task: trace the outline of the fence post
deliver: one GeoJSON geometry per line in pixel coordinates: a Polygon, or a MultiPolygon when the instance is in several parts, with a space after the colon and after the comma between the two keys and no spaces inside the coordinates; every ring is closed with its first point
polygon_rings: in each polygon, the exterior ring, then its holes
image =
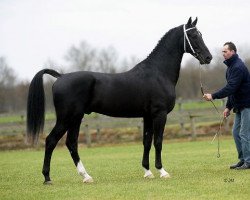
{"type": "MultiPolygon", "coordinates": [[[[23,137],[24,144],[28,144],[28,140],[25,128],[21,133],[23,137]]],[[[25,124],[24,115],[21,115],[20,118],[21,118],[21,122],[20,123],[21,127],[25,127],[25,124]]]]}
{"type": "Polygon", "coordinates": [[[91,135],[89,133],[88,123],[87,125],[86,123],[85,128],[85,132],[84,130],[85,134],[87,147],[91,147],[91,135]]]}
{"type": "Polygon", "coordinates": [[[192,131],[191,136],[191,140],[196,140],[197,134],[196,132],[195,121],[194,121],[196,116],[189,114],[190,119],[191,123],[191,129],[192,131]]]}
{"type": "Polygon", "coordinates": [[[97,141],[95,142],[99,143],[100,139],[100,126],[101,125],[97,124],[97,128],[96,139],[97,141]]]}
{"type": "Polygon", "coordinates": [[[180,100],[178,101],[178,105],[179,119],[179,123],[181,128],[182,134],[185,134],[185,126],[182,114],[183,114],[182,103],[182,101],[180,100]]]}
{"type": "Polygon", "coordinates": [[[143,122],[144,124],[143,120],[143,119],[139,121],[137,125],[137,129],[140,136],[140,139],[144,138],[143,137],[143,130],[144,132],[143,128],[144,130],[143,125],[144,127],[143,122]]]}

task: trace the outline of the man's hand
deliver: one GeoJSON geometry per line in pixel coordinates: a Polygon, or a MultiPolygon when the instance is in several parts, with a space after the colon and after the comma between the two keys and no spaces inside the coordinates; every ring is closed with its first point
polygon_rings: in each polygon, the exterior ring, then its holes
{"type": "Polygon", "coordinates": [[[204,94],[203,97],[205,100],[209,101],[213,100],[212,95],[208,93],[206,94],[204,94]]]}
{"type": "Polygon", "coordinates": [[[228,108],[225,108],[224,112],[223,110],[223,114],[224,118],[227,118],[230,114],[230,110],[228,108]]]}

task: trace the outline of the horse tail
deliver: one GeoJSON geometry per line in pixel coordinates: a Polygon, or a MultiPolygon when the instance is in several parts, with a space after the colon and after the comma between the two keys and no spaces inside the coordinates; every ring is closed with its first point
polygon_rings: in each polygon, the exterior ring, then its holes
{"type": "Polygon", "coordinates": [[[39,134],[41,132],[43,132],[44,123],[45,115],[45,99],[43,83],[43,74],[49,74],[54,77],[57,78],[61,76],[62,75],[54,70],[48,69],[43,69],[36,74],[32,80],[30,84],[28,95],[27,106],[27,139],[33,143],[31,144],[37,143],[39,134]]]}

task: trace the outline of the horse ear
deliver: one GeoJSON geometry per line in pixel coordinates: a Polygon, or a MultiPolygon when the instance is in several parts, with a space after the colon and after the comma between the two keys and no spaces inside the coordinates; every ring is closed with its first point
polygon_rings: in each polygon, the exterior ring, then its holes
{"type": "Polygon", "coordinates": [[[197,16],[196,18],[192,23],[193,26],[196,26],[198,20],[197,16]]]}
{"type": "Polygon", "coordinates": [[[191,26],[192,22],[192,18],[190,17],[187,23],[188,26],[191,26]]]}

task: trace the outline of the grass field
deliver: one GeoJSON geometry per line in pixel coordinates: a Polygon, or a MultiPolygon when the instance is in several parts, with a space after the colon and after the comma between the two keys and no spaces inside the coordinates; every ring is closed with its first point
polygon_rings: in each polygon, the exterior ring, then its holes
{"type": "Polygon", "coordinates": [[[66,148],[62,147],[55,149],[52,159],[51,168],[51,177],[53,181],[53,185],[47,186],[43,185],[43,177],[41,173],[44,151],[40,150],[4,151],[0,152],[0,198],[4,200],[7,199],[23,199],[27,200],[32,199],[44,199],[48,200],[53,199],[152,199],[222,199],[230,200],[241,199],[249,199],[250,193],[250,170],[244,171],[229,170],[228,165],[237,160],[234,144],[232,140],[226,139],[221,142],[221,158],[216,158],[216,143],[212,144],[209,141],[165,143],[163,147],[163,164],[172,177],[166,180],[160,179],[158,173],[154,167],[154,149],[152,149],[151,156],[151,169],[156,178],[149,180],[143,179],[143,172],[141,165],[142,145],[138,144],[129,144],[117,146],[111,146],[90,148],[80,147],[80,156],[89,174],[93,177],[95,182],[91,184],[84,184],[77,173],[70,156],[66,148]]]}

